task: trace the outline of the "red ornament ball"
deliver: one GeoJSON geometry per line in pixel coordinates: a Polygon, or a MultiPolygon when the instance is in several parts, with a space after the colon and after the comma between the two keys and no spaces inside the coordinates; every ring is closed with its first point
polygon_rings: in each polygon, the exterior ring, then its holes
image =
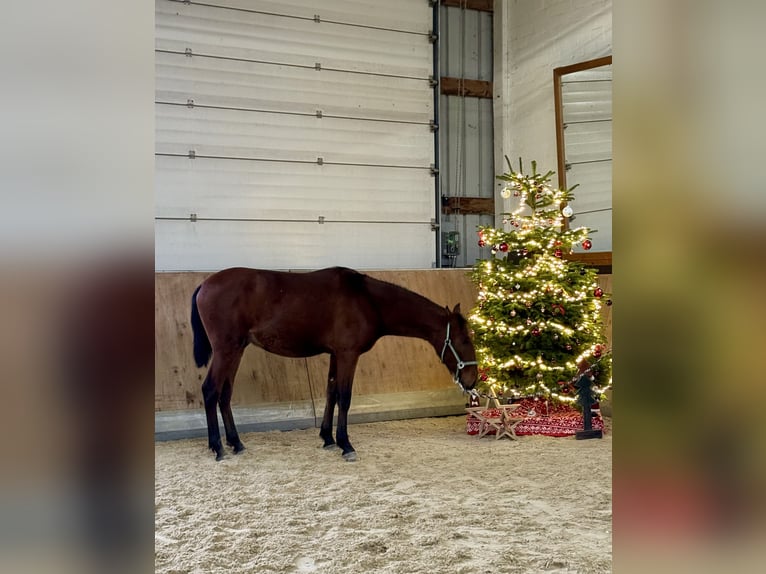
{"type": "Polygon", "coordinates": [[[556,249],[554,253],[554,254],[557,258],[561,258],[563,254],[562,250],[560,249],[556,249]]]}
{"type": "Polygon", "coordinates": [[[539,336],[541,333],[539,329],[536,328],[531,331],[531,332],[533,336],[539,336]]]}
{"type": "Polygon", "coordinates": [[[593,354],[595,358],[600,358],[603,353],[604,349],[604,346],[600,344],[596,344],[594,348],[593,354]]]}
{"type": "Polygon", "coordinates": [[[587,250],[591,249],[592,245],[592,241],[589,239],[585,239],[582,243],[582,247],[586,250],[587,250]]]}
{"type": "Polygon", "coordinates": [[[499,245],[499,250],[502,252],[507,252],[509,248],[509,247],[507,243],[504,242],[499,245]]]}
{"type": "Polygon", "coordinates": [[[486,241],[485,243],[484,239],[479,239],[478,242],[478,246],[480,247],[484,247],[486,245],[486,241]]]}
{"type": "Polygon", "coordinates": [[[482,374],[481,372],[480,379],[482,381],[486,381],[488,380],[488,376],[487,373],[483,372],[482,374]]]}
{"type": "Polygon", "coordinates": [[[604,292],[602,288],[599,287],[594,290],[594,296],[599,297],[599,298],[603,296],[604,292]]]}

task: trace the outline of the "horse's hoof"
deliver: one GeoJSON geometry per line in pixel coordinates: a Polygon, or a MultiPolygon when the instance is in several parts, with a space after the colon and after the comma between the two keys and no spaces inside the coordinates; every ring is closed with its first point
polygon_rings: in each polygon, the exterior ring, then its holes
{"type": "Polygon", "coordinates": [[[353,462],[357,460],[357,454],[354,450],[349,452],[345,453],[342,455],[343,459],[347,461],[348,462],[353,462]]]}
{"type": "Polygon", "coordinates": [[[334,443],[329,444],[325,445],[323,447],[324,450],[331,451],[337,450],[341,447],[338,447],[338,445],[334,443]]]}
{"type": "Polygon", "coordinates": [[[233,453],[236,454],[240,454],[245,450],[245,446],[241,443],[239,444],[234,446],[233,449],[233,453]]]}
{"type": "Polygon", "coordinates": [[[221,451],[221,453],[216,453],[216,458],[214,459],[218,462],[224,459],[224,455],[221,451]]]}

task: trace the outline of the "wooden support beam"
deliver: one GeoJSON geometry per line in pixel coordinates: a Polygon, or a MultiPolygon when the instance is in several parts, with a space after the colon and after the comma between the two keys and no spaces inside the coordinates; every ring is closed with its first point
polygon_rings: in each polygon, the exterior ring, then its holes
{"type": "Polygon", "coordinates": [[[597,268],[600,274],[608,274],[612,273],[612,252],[595,252],[591,253],[577,252],[579,253],[565,254],[564,258],[570,261],[575,261],[583,263],[588,266],[597,268]]]}
{"type": "Polygon", "coordinates": [[[494,12],[494,0],[441,0],[441,5],[452,7],[463,7],[467,9],[490,12],[494,12]]]}
{"type": "Polygon", "coordinates": [[[492,82],[479,80],[468,79],[449,77],[441,77],[441,93],[445,95],[452,95],[485,98],[492,98],[493,90],[493,86],[492,82]]]}
{"type": "Polygon", "coordinates": [[[443,199],[442,208],[442,212],[446,214],[460,213],[461,214],[487,214],[494,215],[495,211],[493,198],[472,197],[447,197],[443,199]]]}

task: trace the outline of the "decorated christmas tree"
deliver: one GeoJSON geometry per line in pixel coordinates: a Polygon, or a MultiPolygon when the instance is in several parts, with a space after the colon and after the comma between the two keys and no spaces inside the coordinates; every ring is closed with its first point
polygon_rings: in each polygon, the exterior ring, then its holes
{"type": "Polygon", "coordinates": [[[491,258],[476,263],[471,276],[479,288],[478,304],[470,316],[480,369],[480,390],[505,397],[536,396],[574,402],[576,390],[571,383],[583,362],[592,365],[593,389],[599,396],[611,383],[611,358],[608,354],[601,315],[602,304],[612,304],[598,284],[596,270],[581,263],[567,260],[564,255],[572,253],[574,246],[581,245],[586,251],[593,246],[589,235],[595,231],[585,227],[569,228],[565,223],[572,214],[573,189],[560,190],[551,185],[552,171],[538,174],[536,162],[531,162],[532,174],[524,174],[521,159],[516,172],[507,159],[509,171],[497,178],[506,182],[500,195],[516,204],[512,212],[503,214],[503,229],[479,227],[479,246],[490,246],[491,258]]]}

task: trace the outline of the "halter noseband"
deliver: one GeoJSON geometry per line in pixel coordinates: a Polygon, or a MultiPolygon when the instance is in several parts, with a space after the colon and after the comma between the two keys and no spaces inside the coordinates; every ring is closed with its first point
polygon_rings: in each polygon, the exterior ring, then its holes
{"type": "Polygon", "coordinates": [[[478,365],[477,361],[469,361],[465,362],[461,360],[456,350],[452,344],[450,336],[450,324],[448,321],[446,336],[443,348],[440,357],[441,361],[444,362],[444,357],[445,351],[449,348],[457,361],[456,370],[453,377],[456,384],[465,392],[465,389],[459,379],[460,371],[467,366],[472,365],[478,365]]]}

